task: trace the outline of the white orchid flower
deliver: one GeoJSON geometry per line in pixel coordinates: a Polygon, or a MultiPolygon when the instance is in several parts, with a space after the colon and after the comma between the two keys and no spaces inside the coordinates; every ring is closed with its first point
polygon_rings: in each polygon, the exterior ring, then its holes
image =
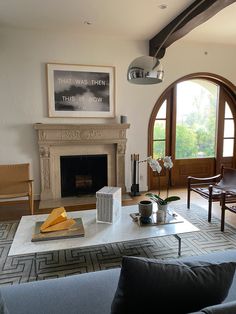
{"type": "Polygon", "coordinates": [[[153,159],[150,157],[149,158],[148,156],[147,161],[149,165],[153,171],[157,171],[160,175],[160,173],[162,169],[161,165],[160,164],[157,160],[153,159]]]}
{"type": "Polygon", "coordinates": [[[173,163],[171,159],[171,156],[165,156],[163,160],[164,162],[164,167],[167,169],[171,169],[173,167],[173,163]]]}

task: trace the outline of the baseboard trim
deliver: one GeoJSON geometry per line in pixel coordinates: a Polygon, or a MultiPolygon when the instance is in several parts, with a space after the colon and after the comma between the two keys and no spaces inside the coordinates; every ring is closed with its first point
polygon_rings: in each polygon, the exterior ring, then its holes
{"type": "MultiPolygon", "coordinates": [[[[29,201],[27,200],[4,200],[2,201],[1,199],[0,204],[0,206],[3,205],[1,206],[14,205],[12,206],[17,205],[28,205],[29,203],[29,201]]],[[[38,200],[34,200],[35,203],[38,200]]]]}

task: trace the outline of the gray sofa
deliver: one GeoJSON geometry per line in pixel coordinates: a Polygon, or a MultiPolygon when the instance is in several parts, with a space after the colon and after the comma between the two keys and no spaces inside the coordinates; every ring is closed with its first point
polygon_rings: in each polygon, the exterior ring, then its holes
{"type": "MultiPolygon", "coordinates": [[[[79,314],[109,314],[111,310],[111,305],[118,283],[120,273],[120,269],[111,269],[96,272],[70,276],[65,278],[39,281],[22,284],[11,285],[7,286],[2,286],[0,290],[4,301],[8,310],[9,314],[79,314]]],[[[236,314],[236,273],[227,297],[222,304],[211,307],[203,311],[195,312],[194,314],[200,313],[229,314],[236,314]]],[[[199,256],[187,257],[177,260],[188,261],[200,260],[212,262],[236,262],[236,250],[228,250],[199,256]]]]}

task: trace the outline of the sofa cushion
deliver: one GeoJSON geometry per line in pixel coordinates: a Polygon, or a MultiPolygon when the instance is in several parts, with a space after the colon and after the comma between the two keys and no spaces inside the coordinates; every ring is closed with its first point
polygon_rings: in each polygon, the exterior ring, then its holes
{"type": "Polygon", "coordinates": [[[118,282],[120,271],[120,269],[112,269],[93,272],[69,276],[63,278],[53,279],[34,281],[26,283],[9,285],[5,285],[1,287],[1,291],[9,312],[11,314],[89,314],[101,314],[110,313],[111,303],[115,293],[118,282]]]}
{"type": "Polygon", "coordinates": [[[123,257],[122,266],[118,286],[112,304],[112,314],[139,313],[151,313],[159,308],[164,308],[166,313],[184,313],[193,312],[210,305],[221,303],[226,297],[234,275],[236,265],[234,262],[224,263],[213,263],[201,261],[184,262],[180,260],[176,260],[164,261],[153,259],[133,257],[123,257]]]}
{"type": "Polygon", "coordinates": [[[4,300],[2,296],[1,291],[0,292],[0,314],[8,314],[9,313],[4,300]]]}
{"type": "Polygon", "coordinates": [[[235,314],[236,312],[236,301],[232,301],[232,302],[225,303],[211,306],[203,309],[201,311],[206,314],[235,314]]]}

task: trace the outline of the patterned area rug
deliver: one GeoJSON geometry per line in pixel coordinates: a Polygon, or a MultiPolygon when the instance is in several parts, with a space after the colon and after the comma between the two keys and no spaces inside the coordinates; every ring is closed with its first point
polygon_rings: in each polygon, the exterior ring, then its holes
{"type": "MultiPolygon", "coordinates": [[[[68,276],[70,275],[118,267],[121,266],[122,255],[138,256],[156,258],[177,258],[178,242],[173,236],[171,236],[157,238],[118,243],[93,247],[44,253],[37,254],[38,280],[68,276]]],[[[174,210],[184,217],[201,230],[200,232],[195,232],[182,235],[182,256],[198,255],[209,252],[236,248],[236,230],[232,227],[226,224],[224,233],[220,231],[220,221],[213,217],[211,223],[207,223],[207,211],[196,205],[192,205],[190,210],[186,209],[186,205],[174,205],[174,210]]],[[[34,268],[34,255],[30,255],[14,257],[8,257],[8,253],[16,230],[18,225],[18,221],[0,222],[0,284],[11,284],[27,282],[36,280],[34,268]]]]}

